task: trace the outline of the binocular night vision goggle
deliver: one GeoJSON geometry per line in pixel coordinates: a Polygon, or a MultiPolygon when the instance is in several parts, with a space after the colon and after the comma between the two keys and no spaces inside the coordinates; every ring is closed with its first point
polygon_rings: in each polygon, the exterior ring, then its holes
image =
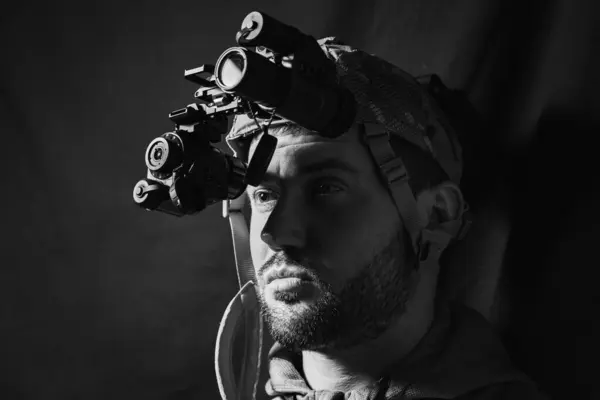
{"type": "Polygon", "coordinates": [[[248,185],[256,186],[261,181],[270,162],[278,140],[269,134],[267,125],[259,125],[258,120],[285,119],[327,137],[336,137],[347,131],[353,122],[356,111],[355,99],[350,91],[336,83],[336,66],[327,57],[314,38],[259,12],[252,12],[246,16],[236,37],[238,46],[227,49],[218,59],[215,65],[205,65],[185,71],[185,78],[201,87],[193,95],[199,101],[170,113],[169,117],[175,124],[175,130],[152,140],[145,153],[147,177],[136,184],[133,191],[134,202],[148,210],[155,210],[178,216],[194,214],[216,202],[239,197],[248,185]],[[225,153],[212,145],[228,132],[229,118],[235,114],[245,114],[256,121],[257,127],[264,132],[249,163],[225,153]]]}

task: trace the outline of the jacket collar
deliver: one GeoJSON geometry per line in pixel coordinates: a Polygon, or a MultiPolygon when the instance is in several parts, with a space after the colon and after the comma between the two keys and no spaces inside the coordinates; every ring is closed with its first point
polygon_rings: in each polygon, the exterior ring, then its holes
{"type": "Polygon", "coordinates": [[[391,367],[388,374],[374,385],[347,393],[326,391],[315,391],[310,388],[301,373],[302,355],[287,349],[278,343],[274,345],[269,353],[269,370],[270,378],[266,385],[266,391],[270,396],[287,395],[299,400],[327,400],[332,399],[367,400],[401,398],[410,399],[434,398],[448,399],[488,385],[512,381],[527,381],[527,377],[513,368],[497,334],[485,319],[478,312],[461,305],[454,304],[439,309],[433,324],[428,332],[410,354],[391,367]]]}

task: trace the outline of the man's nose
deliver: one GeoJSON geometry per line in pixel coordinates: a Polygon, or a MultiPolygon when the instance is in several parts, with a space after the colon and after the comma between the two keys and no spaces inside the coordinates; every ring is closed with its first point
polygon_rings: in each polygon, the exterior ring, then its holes
{"type": "Polygon", "coordinates": [[[261,233],[261,238],[272,250],[277,251],[288,248],[304,248],[306,245],[309,218],[301,204],[297,201],[280,199],[280,200],[270,215],[261,233]]]}

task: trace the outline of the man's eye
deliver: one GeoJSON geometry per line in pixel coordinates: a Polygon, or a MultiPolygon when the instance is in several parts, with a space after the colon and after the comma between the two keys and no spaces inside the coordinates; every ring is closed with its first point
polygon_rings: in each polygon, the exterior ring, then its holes
{"type": "Polygon", "coordinates": [[[277,196],[275,192],[268,190],[258,190],[254,192],[253,197],[254,201],[258,204],[261,204],[266,203],[275,200],[277,196]]]}
{"type": "Polygon", "coordinates": [[[315,186],[315,188],[313,193],[317,196],[327,196],[342,192],[345,189],[341,185],[333,183],[327,182],[318,182],[315,186]]]}
{"type": "Polygon", "coordinates": [[[346,190],[346,186],[341,182],[337,179],[320,179],[315,182],[313,186],[312,195],[318,197],[326,197],[335,195],[340,194],[346,190]]]}

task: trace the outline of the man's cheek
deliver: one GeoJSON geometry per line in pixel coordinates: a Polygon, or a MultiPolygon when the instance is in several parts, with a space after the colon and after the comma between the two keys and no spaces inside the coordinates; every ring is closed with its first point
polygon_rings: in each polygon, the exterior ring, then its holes
{"type": "Polygon", "coordinates": [[[360,272],[362,266],[366,264],[365,254],[367,254],[367,250],[359,247],[353,247],[339,248],[335,260],[331,262],[332,268],[328,271],[326,282],[332,285],[332,289],[337,293],[339,292],[346,282],[360,272]],[[356,251],[355,249],[360,249],[360,251],[356,251]]]}
{"type": "MultiPolygon", "coordinates": [[[[260,236],[262,230],[262,226],[258,226],[256,223],[252,223],[249,234],[249,243],[251,255],[252,260],[255,272],[258,274],[262,266],[266,260],[265,259],[268,250],[268,246],[263,242],[260,236]]],[[[260,284],[260,276],[258,276],[260,284]]]]}

